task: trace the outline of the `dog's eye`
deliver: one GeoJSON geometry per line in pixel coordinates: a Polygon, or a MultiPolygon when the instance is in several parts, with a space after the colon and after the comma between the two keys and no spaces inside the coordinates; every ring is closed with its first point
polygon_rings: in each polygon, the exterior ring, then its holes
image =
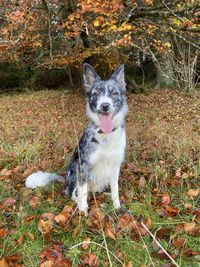
{"type": "Polygon", "coordinates": [[[93,98],[94,97],[96,97],[100,94],[96,91],[92,93],[93,98]]]}
{"type": "Polygon", "coordinates": [[[117,96],[120,94],[116,91],[114,91],[113,90],[112,95],[117,96]]]}

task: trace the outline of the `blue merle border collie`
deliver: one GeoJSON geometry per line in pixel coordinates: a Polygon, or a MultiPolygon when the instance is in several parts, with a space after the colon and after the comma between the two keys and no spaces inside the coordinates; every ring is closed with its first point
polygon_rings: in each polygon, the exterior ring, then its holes
{"type": "MultiPolygon", "coordinates": [[[[87,115],[90,121],[83,134],[68,166],[65,177],[65,193],[77,202],[79,210],[87,214],[88,208],[87,198],[89,192],[102,192],[109,185],[111,189],[111,196],[113,203],[115,209],[119,209],[120,205],[118,183],[120,167],[124,157],[126,143],[125,124],[125,118],[128,109],[126,101],[125,92],[124,65],[121,65],[112,75],[108,80],[101,80],[100,77],[89,64],[84,64],[84,72],[83,77],[87,100],[87,115]]],[[[39,186],[43,186],[52,181],[62,179],[57,175],[39,171],[28,176],[26,180],[26,187],[33,188],[39,186]]]]}

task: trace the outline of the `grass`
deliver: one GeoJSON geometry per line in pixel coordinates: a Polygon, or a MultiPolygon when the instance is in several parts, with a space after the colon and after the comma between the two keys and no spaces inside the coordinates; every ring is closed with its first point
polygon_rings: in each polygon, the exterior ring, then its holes
{"type": "MultiPolygon", "coordinates": [[[[63,252],[66,258],[70,259],[73,266],[89,266],[83,263],[87,254],[94,253],[98,258],[100,266],[110,266],[108,253],[113,266],[131,266],[135,267],[162,266],[170,261],[159,256],[152,243],[152,239],[146,234],[141,236],[130,231],[120,235],[114,232],[116,240],[112,240],[107,234],[105,240],[102,231],[96,232],[90,226],[91,216],[85,219],[73,216],[69,229],[65,229],[54,221],[50,242],[44,240],[38,228],[38,222],[45,212],[50,212],[54,215],[58,215],[65,205],[73,206],[73,201],[62,195],[62,185],[56,183],[34,190],[28,190],[24,188],[25,177],[34,171],[39,170],[63,172],[76,145],[76,135],[74,131],[74,126],[79,137],[87,122],[85,115],[85,101],[82,93],[73,93],[61,91],[39,91],[12,95],[2,95],[0,99],[0,127],[1,131],[0,154],[0,181],[0,228],[9,230],[7,234],[1,238],[2,243],[0,257],[8,260],[11,267],[17,263],[28,267],[37,266],[40,252],[54,242],[59,241],[64,244],[63,252]],[[34,208],[30,205],[30,201],[33,196],[39,197],[39,206],[34,208]],[[82,249],[82,243],[86,238],[90,238],[92,244],[86,249],[82,249]],[[5,202],[9,197],[16,200],[15,204],[5,208],[5,202]],[[21,255],[18,261],[9,260],[6,256],[21,255]],[[27,216],[33,216],[32,220],[26,221],[27,216]]],[[[199,195],[195,196],[188,195],[188,189],[198,190],[199,186],[200,168],[200,100],[175,91],[164,90],[146,95],[128,95],[129,113],[127,120],[127,145],[126,158],[121,170],[120,185],[120,197],[123,204],[138,221],[142,219],[151,221],[150,230],[164,248],[173,256],[178,266],[185,267],[192,266],[199,267],[199,255],[189,255],[184,251],[189,248],[193,252],[199,251],[200,244],[198,235],[199,229],[197,210],[199,206],[199,195]],[[184,239],[185,244],[183,248],[178,248],[173,245],[174,240],[184,239]],[[166,205],[160,205],[163,195],[167,193],[170,197],[170,202],[166,205]],[[157,234],[160,229],[168,229],[165,237],[157,238],[157,234]],[[184,226],[194,222],[196,227],[191,231],[184,230],[184,226]],[[167,208],[177,208],[177,213],[166,212],[167,208]],[[191,206],[186,209],[186,204],[191,206]]],[[[108,219],[112,221],[112,227],[116,229],[123,215],[117,216],[114,211],[109,197],[99,193],[96,197],[97,204],[108,219]]],[[[89,206],[95,206],[95,202],[91,198],[89,206]]]]}

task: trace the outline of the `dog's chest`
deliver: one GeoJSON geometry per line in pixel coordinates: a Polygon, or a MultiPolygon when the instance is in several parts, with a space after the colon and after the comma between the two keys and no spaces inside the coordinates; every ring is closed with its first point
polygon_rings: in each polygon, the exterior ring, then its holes
{"type": "Polygon", "coordinates": [[[126,145],[125,137],[125,133],[124,129],[120,128],[115,131],[109,135],[99,134],[96,137],[99,143],[96,148],[91,154],[89,158],[90,172],[90,189],[93,191],[103,191],[104,187],[108,185],[110,180],[114,176],[118,176],[119,169],[122,161],[124,157],[125,143],[126,145]]]}

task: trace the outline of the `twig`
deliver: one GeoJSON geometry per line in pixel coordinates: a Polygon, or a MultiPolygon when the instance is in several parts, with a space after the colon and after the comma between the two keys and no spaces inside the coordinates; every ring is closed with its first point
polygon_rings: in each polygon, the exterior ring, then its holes
{"type": "MultiPolygon", "coordinates": [[[[111,261],[108,248],[105,236],[103,229],[103,227],[102,222],[100,217],[99,215],[99,219],[102,233],[105,245],[106,252],[108,257],[109,262],[111,267],[113,266],[112,263],[112,261],[111,261]]],[[[93,195],[95,202],[96,207],[98,207],[96,200],[95,194],[93,194],[93,195]]]]}
{"type": "Polygon", "coordinates": [[[153,240],[156,244],[156,245],[162,249],[164,253],[165,253],[175,266],[180,267],[169,254],[163,247],[156,239],[154,236],[149,230],[143,222],[141,222],[141,224],[143,227],[148,233],[152,238],[153,240]]]}
{"type": "MultiPolygon", "coordinates": [[[[113,253],[104,246],[100,244],[93,241],[91,241],[87,243],[98,245],[96,246],[98,246],[104,249],[110,253],[121,265],[122,263],[122,267],[123,267],[125,266],[123,262],[117,257],[116,257],[114,253],[113,253]]],[[[86,243],[84,240],[83,242],[81,242],[69,248],[71,250],[82,245],[86,243]]]]}

